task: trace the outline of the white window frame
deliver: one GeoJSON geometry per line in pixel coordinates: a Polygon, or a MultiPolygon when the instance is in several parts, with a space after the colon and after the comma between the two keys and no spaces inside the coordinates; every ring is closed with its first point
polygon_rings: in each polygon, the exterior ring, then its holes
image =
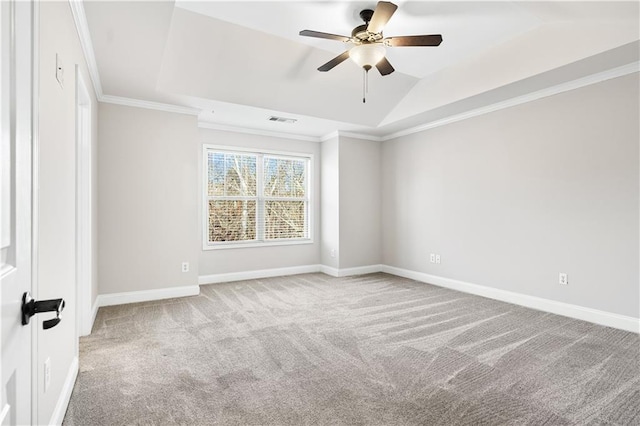
{"type": "MultiPolygon", "coordinates": [[[[308,244],[313,244],[314,204],[314,186],[313,181],[314,157],[311,153],[290,152],[208,144],[203,144],[202,159],[202,228],[203,250],[210,250],[240,248],[261,247],[308,244]],[[209,151],[237,154],[254,154],[258,156],[256,163],[256,173],[257,199],[256,214],[260,217],[264,217],[264,214],[260,215],[260,209],[264,208],[264,202],[273,198],[264,198],[263,177],[263,156],[271,156],[289,159],[307,159],[307,177],[306,181],[307,207],[307,238],[297,238],[269,241],[261,240],[239,241],[209,242],[209,200],[213,198],[208,194],[208,155],[209,151]]],[[[256,219],[256,233],[258,237],[264,234],[264,222],[256,219]]]]}

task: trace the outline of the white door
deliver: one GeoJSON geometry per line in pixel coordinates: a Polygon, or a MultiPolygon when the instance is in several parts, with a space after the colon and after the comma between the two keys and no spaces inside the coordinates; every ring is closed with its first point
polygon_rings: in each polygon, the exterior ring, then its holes
{"type": "Polygon", "coordinates": [[[26,326],[22,326],[21,307],[23,294],[31,290],[31,236],[32,217],[31,213],[32,177],[31,149],[32,145],[32,22],[32,3],[16,0],[1,0],[0,5],[0,148],[0,196],[1,200],[0,217],[0,308],[1,328],[0,349],[1,357],[0,396],[0,425],[22,425],[32,423],[32,368],[32,337],[35,321],[26,326]]]}

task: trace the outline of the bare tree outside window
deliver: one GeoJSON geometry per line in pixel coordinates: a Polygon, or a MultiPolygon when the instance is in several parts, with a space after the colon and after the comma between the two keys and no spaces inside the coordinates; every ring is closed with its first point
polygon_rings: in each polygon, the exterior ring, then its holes
{"type": "Polygon", "coordinates": [[[305,238],[306,203],[306,162],[302,160],[286,159],[270,157],[264,157],[264,166],[265,226],[265,239],[305,238]]]}
{"type": "Polygon", "coordinates": [[[230,241],[244,241],[256,239],[256,209],[257,203],[256,180],[256,156],[214,152],[208,152],[208,159],[208,194],[216,198],[209,200],[209,242],[230,241]]]}
{"type": "Polygon", "coordinates": [[[309,215],[308,182],[308,158],[295,158],[256,153],[241,153],[207,150],[208,243],[251,242],[262,242],[304,239],[308,238],[309,215]]]}

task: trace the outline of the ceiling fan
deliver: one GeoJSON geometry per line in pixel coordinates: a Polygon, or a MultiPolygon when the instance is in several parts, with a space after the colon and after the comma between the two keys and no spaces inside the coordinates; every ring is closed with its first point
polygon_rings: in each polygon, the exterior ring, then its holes
{"type": "Polygon", "coordinates": [[[300,31],[299,35],[303,36],[335,40],[354,44],[354,46],[318,68],[318,71],[327,72],[344,61],[349,57],[367,72],[375,66],[383,77],[394,72],[394,68],[385,57],[386,51],[385,47],[424,46],[439,46],[443,40],[441,34],[384,37],[382,31],[384,27],[395,12],[398,6],[390,2],[379,1],[375,10],[366,9],[361,11],[359,15],[364,20],[365,24],[357,26],[352,30],[351,37],[309,30],[300,31]]]}

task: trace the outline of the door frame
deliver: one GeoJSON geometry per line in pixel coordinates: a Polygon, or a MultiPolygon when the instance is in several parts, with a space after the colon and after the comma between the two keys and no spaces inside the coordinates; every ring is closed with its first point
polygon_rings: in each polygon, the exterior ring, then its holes
{"type": "MultiPolygon", "coordinates": [[[[32,136],[31,205],[31,215],[32,219],[31,228],[31,289],[32,297],[37,300],[39,296],[38,278],[39,226],[39,163],[40,154],[39,147],[39,69],[40,63],[39,54],[40,3],[35,0],[32,4],[31,32],[32,36],[31,45],[32,43],[31,74],[32,78],[31,115],[32,125],[31,132],[32,136]]],[[[38,391],[39,376],[38,347],[38,335],[36,327],[31,337],[31,411],[32,424],[40,424],[39,418],[38,391]]]]}
{"type": "Polygon", "coordinates": [[[77,330],[78,337],[89,335],[93,324],[92,305],[92,276],[93,272],[92,255],[92,172],[92,148],[91,144],[92,112],[91,98],[86,84],[78,65],[75,67],[76,87],[76,110],[75,114],[76,124],[76,270],[77,330]]]}

